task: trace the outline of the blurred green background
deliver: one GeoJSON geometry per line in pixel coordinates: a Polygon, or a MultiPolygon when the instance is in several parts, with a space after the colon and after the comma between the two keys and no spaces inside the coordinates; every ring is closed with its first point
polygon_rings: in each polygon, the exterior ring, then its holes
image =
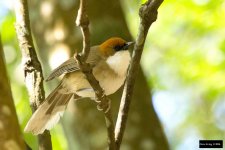
{"type": "MultiPolygon", "coordinates": [[[[225,128],[225,33],[225,2],[222,0],[212,1],[214,0],[165,0],[159,10],[158,19],[151,27],[149,33],[145,46],[141,64],[149,84],[152,88],[153,103],[164,129],[171,148],[177,150],[192,150],[198,148],[198,141],[201,139],[213,139],[224,140],[225,136],[224,132],[225,128]]],[[[13,9],[13,1],[5,0],[0,0],[0,28],[7,65],[8,72],[10,78],[13,95],[22,130],[31,114],[29,105],[27,92],[24,83],[23,73],[21,61],[21,53],[19,49],[14,26],[15,20],[15,15],[13,9]]],[[[130,33],[135,40],[137,34],[139,21],[138,10],[143,1],[134,0],[134,1],[125,0],[121,1],[122,7],[130,33]]],[[[68,149],[68,142],[62,129],[61,125],[57,125],[52,131],[53,149],[60,150],[68,149]]],[[[37,145],[37,140],[30,134],[24,134],[26,140],[35,150],[37,145]]],[[[46,1],[43,11],[51,11],[50,1],[46,1]]],[[[58,55],[65,59],[68,55],[59,51],[58,55]]],[[[59,38],[63,34],[59,31],[54,34],[59,38]]],[[[51,68],[44,68],[45,77],[51,68]]],[[[51,57],[53,69],[57,65],[51,57]]],[[[66,5],[72,1],[65,2],[61,5],[66,5]]],[[[48,93],[51,86],[46,86],[48,93]]],[[[35,18],[35,13],[30,16],[35,18]]],[[[65,45],[58,45],[62,48],[65,45]]]]}

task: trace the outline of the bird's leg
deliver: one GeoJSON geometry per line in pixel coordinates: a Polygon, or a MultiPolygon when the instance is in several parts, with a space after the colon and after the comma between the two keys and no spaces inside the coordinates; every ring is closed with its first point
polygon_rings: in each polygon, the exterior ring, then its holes
{"type": "Polygon", "coordinates": [[[97,109],[100,111],[104,111],[102,112],[107,113],[111,107],[111,101],[108,97],[104,96],[102,99],[102,100],[95,99],[95,101],[97,104],[97,109]]]}

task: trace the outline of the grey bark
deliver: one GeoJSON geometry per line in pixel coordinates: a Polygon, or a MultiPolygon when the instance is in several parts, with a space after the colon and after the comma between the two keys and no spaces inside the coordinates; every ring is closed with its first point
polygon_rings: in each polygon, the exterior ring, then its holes
{"type": "MultiPolygon", "coordinates": [[[[43,84],[43,77],[41,65],[38,59],[35,48],[33,43],[32,32],[31,34],[28,6],[27,0],[17,0],[15,3],[16,25],[15,24],[19,44],[22,55],[24,73],[25,79],[25,83],[28,91],[30,104],[31,106],[32,112],[34,112],[40,104],[44,101],[45,97],[45,94],[43,84]]],[[[40,150],[50,150],[52,149],[51,138],[49,131],[46,131],[42,134],[38,135],[39,147],[40,150]]]]}

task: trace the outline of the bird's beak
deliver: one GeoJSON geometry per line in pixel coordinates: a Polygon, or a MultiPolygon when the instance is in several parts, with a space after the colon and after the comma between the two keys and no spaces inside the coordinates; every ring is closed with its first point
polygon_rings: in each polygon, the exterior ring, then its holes
{"type": "Polygon", "coordinates": [[[136,42],[126,42],[126,44],[123,49],[126,50],[128,50],[130,47],[131,46],[136,42]]]}

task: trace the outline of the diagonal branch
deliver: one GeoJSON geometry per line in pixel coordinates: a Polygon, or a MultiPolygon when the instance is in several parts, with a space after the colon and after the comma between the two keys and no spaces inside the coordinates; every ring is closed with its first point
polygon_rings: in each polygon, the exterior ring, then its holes
{"type": "MultiPolygon", "coordinates": [[[[19,45],[22,53],[22,59],[24,67],[24,69],[25,81],[29,96],[30,99],[30,103],[33,113],[45,98],[45,94],[43,86],[43,77],[41,65],[39,61],[35,50],[31,33],[29,17],[28,6],[27,0],[16,0],[15,6],[16,20],[16,26],[17,36],[19,41],[19,45]]],[[[38,136],[39,142],[39,149],[44,150],[50,150],[52,149],[51,138],[49,131],[45,131],[44,133],[38,136]]]]}
{"type": "Polygon", "coordinates": [[[114,136],[115,138],[114,131],[114,125],[113,121],[112,116],[110,105],[110,99],[105,95],[104,91],[99,84],[99,83],[95,78],[92,73],[92,69],[90,65],[86,63],[86,60],[89,54],[90,48],[90,34],[88,26],[89,25],[89,21],[88,16],[86,12],[86,8],[87,4],[86,5],[86,0],[80,0],[80,8],[79,8],[77,17],[76,21],[76,25],[81,27],[81,29],[83,37],[83,50],[81,55],[78,55],[80,54],[74,56],[76,61],[77,61],[81,70],[85,75],[90,84],[94,91],[97,99],[96,101],[98,104],[98,109],[104,112],[106,125],[107,129],[108,137],[108,142],[109,148],[110,150],[114,150],[115,148],[115,141],[114,136]]]}
{"type": "Polygon", "coordinates": [[[128,73],[121,100],[119,112],[116,124],[115,132],[116,148],[119,149],[121,144],[124,132],[126,126],[126,122],[128,117],[129,107],[131,102],[133,90],[134,89],[135,79],[137,75],[137,71],[139,67],[141,57],[144,45],[148,31],[151,25],[157,18],[157,11],[163,0],[149,0],[144,4],[143,4],[139,10],[140,21],[139,30],[135,44],[133,53],[132,58],[128,72],[128,73]]]}

